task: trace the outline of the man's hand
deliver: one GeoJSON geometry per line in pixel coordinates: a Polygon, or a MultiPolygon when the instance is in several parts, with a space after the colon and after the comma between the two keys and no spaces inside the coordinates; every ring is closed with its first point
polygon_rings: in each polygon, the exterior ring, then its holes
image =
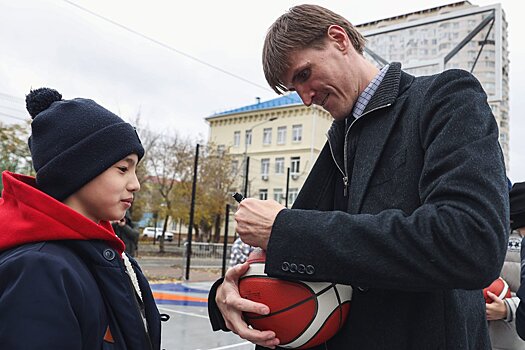
{"type": "Polygon", "coordinates": [[[285,208],[283,205],[273,200],[260,200],[251,198],[247,198],[241,202],[235,216],[237,224],[236,230],[243,242],[252,246],[260,247],[266,250],[274,221],[278,213],[285,208]]]}
{"type": "Polygon", "coordinates": [[[250,312],[264,315],[270,312],[268,306],[245,299],[240,296],[238,288],[238,279],[248,270],[249,264],[245,263],[235,266],[227,271],[223,283],[218,287],[216,297],[216,302],[228,328],[242,338],[261,346],[274,349],[279,344],[279,340],[273,331],[261,331],[250,328],[242,318],[242,312],[250,312]]]}
{"type": "Polygon", "coordinates": [[[486,304],[486,316],[488,321],[497,320],[503,319],[507,317],[507,308],[506,304],[503,300],[493,293],[487,290],[487,295],[494,301],[490,304],[486,304]]]}

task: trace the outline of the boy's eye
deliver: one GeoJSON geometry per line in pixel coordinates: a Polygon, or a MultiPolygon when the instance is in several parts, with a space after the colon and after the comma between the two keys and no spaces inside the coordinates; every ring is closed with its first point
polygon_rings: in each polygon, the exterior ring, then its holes
{"type": "Polygon", "coordinates": [[[119,166],[118,169],[123,172],[125,172],[129,169],[127,167],[123,166],[119,166]]]}

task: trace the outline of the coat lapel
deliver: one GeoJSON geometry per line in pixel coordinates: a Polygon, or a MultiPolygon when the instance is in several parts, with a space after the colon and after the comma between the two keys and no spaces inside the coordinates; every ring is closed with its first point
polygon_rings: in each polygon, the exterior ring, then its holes
{"type": "Polygon", "coordinates": [[[401,73],[401,67],[399,63],[392,63],[389,68],[373,97],[369,102],[362,116],[363,120],[358,120],[361,130],[355,156],[354,163],[350,185],[348,209],[349,213],[359,213],[372,175],[377,165],[388,138],[399,115],[391,107],[396,101],[400,93],[401,73]]]}
{"type": "Polygon", "coordinates": [[[356,151],[349,194],[350,193],[348,208],[350,213],[359,213],[372,175],[378,163],[385,145],[399,115],[394,113],[390,108],[388,112],[382,111],[381,115],[369,115],[367,120],[361,121],[366,125],[362,125],[362,129],[356,151]]]}

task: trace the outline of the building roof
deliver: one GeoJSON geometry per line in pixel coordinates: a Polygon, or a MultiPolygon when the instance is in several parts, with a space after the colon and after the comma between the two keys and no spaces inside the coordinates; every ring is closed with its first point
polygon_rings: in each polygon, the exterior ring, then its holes
{"type": "Polygon", "coordinates": [[[444,8],[450,7],[451,8],[463,6],[472,6],[472,4],[467,0],[461,1],[451,3],[422,10],[386,18],[360,24],[354,26],[357,28],[361,28],[375,25],[382,22],[389,21],[404,19],[410,16],[420,14],[426,14],[439,11],[444,8]]]}
{"type": "Polygon", "coordinates": [[[270,100],[253,104],[221,112],[216,113],[205,119],[210,119],[216,117],[239,113],[269,109],[286,106],[299,105],[303,104],[302,101],[296,92],[294,92],[270,100]]]}

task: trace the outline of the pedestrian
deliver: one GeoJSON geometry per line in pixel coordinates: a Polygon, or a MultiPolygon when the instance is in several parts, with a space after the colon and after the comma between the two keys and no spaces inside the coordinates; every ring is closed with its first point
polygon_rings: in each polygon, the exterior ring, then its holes
{"type": "Polygon", "coordinates": [[[135,171],[138,163],[145,153],[134,127],[92,100],[81,98],[66,100],[55,90],[47,88],[32,90],[26,97],[27,108],[32,118],[29,146],[36,177],[32,177],[5,171],[2,175],[4,188],[0,204],[0,349],[160,349],[160,316],[147,281],[135,261],[124,253],[124,244],[113,232],[109,221],[121,219],[132,204],[134,194],[140,187],[135,171]]]}
{"type": "Polygon", "coordinates": [[[126,212],[126,215],[121,219],[112,223],[113,230],[120,239],[124,242],[125,246],[125,251],[129,256],[134,257],[136,256],[138,248],[139,237],[140,235],[138,231],[134,230],[131,219],[126,212]]]}
{"type": "Polygon", "coordinates": [[[252,252],[254,248],[246,244],[238,237],[234,242],[231,247],[230,262],[230,267],[233,267],[239,264],[246,262],[250,253],[252,252]]]}
{"type": "Polygon", "coordinates": [[[525,270],[523,267],[525,263],[525,251],[524,247],[525,241],[525,182],[514,183],[510,192],[510,203],[511,207],[510,214],[511,225],[512,229],[520,235],[521,239],[520,251],[521,267],[520,273],[521,275],[519,288],[516,294],[520,300],[516,312],[516,330],[521,339],[525,340],[525,270]]]}
{"type": "MultiPolygon", "coordinates": [[[[322,281],[352,285],[354,290],[348,318],[340,331],[324,344],[312,349],[390,349],[491,349],[481,289],[498,277],[504,259],[509,228],[508,190],[503,157],[498,141],[498,128],[482,87],[475,77],[463,70],[448,70],[436,75],[415,77],[403,71],[400,64],[393,62],[379,69],[363,56],[365,39],[343,16],[316,5],[300,5],[292,8],[276,20],[267,33],[263,50],[263,70],[269,85],[278,93],[296,91],[306,106],[319,105],[331,114],[334,121],[328,133],[328,139],[291,209],[286,209],[276,201],[247,198],[241,202],[235,216],[238,234],[245,243],[266,250],[265,272],[271,277],[308,281],[322,281]],[[311,265],[308,271],[299,267],[311,265]]],[[[268,306],[241,298],[237,286],[239,277],[247,271],[248,263],[231,269],[213,285],[209,297],[209,313],[213,329],[229,330],[260,346],[274,348],[280,343],[272,330],[257,330],[247,327],[241,312],[269,313],[268,306]]]]}
{"type": "Polygon", "coordinates": [[[507,298],[500,298],[495,294],[489,291],[487,293],[492,302],[486,304],[486,312],[489,328],[489,334],[492,347],[493,350],[520,350],[525,349],[525,342],[521,340],[516,331],[516,311],[519,304],[519,299],[516,294],[520,284],[520,253],[522,237],[512,221],[516,216],[512,214],[517,204],[515,200],[516,188],[521,187],[518,184],[512,192],[512,185],[509,180],[511,223],[512,230],[509,237],[505,259],[500,275],[507,283],[511,292],[511,297],[507,298]]]}

